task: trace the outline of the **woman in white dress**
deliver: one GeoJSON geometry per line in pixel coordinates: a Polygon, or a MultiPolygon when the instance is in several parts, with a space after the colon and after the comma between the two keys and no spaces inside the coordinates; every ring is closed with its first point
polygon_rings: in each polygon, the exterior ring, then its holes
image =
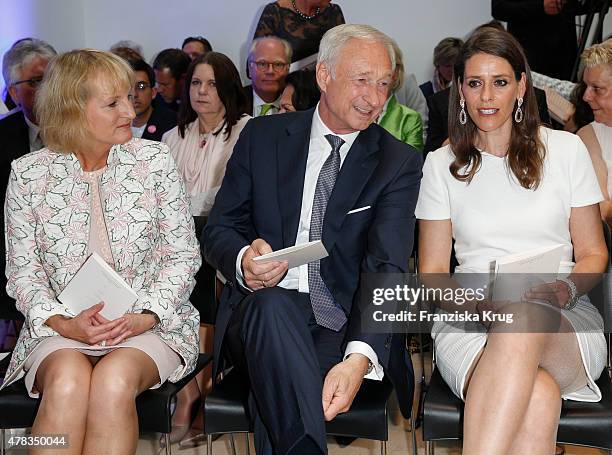
{"type": "MultiPolygon", "coordinates": [[[[419,268],[421,273],[448,273],[453,238],[460,272],[488,273],[491,261],[509,254],[518,253],[543,246],[564,245],[559,280],[526,293],[525,298],[535,303],[519,302],[513,306],[515,323],[525,318],[562,316],[559,330],[553,333],[508,333],[500,323],[468,333],[437,324],[432,329],[440,373],[456,395],[465,400],[463,454],[553,454],[562,398],[596,402],[602,397],[595,383],[605,364],[606,350],[602,319],[585,294],[593,283],[582,274],[603,272],[607,264],[607,254],[597,205],[602,199],[586,149],[577,136],[541,127],[526,59],[516,40],[506,32],[490,28],[476,30],[464,45],[454,68],[457,81],[452,87],[449,119],[450,145],[429,154],[425,164],[416,215],[420,219],[419,268]]],[[[466,306],[475,312],[482,309],[473,301],[466,306]]]]}
{"type": "Polygon", "coordinates": [[[594,116],[594,122],[580,129],[577,134],[581,137],[587,147],[593,163],[604,199],[600,204],[602,219],[606,220],[608,224],[612,227],[612,202],[610,198],[612,193],[612,38],[585,50],[582,56],[585,67],[583,78],[586,88],[583,98],[592,108],[594,116]]]}

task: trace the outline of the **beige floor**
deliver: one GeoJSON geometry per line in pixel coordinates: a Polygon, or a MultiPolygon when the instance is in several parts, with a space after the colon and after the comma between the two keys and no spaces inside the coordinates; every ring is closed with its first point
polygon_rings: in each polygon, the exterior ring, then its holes
{"type": "MultiPolygon", "coordinates": [[[[391,412],[391,421],[389,439],[387,446],[388,454],[412,454],[412,437],[408,423],[402,419],[393,399],[390,404],[391,412]]],[[[370,454],[375,455],[380,454],[380,442],[359,439],[346,447],[339,447],[334,440],[330,438],[328,445],[330,455],[363,455],[370,454]]],[[[140,441],[137,452],[139,455],[164,454],[164,451],[160,449],[156,438],[152,435],[143,435],[140,441]]],[[[436,444],[436,455],[461,455],[461,449],[456,441],[436,444]]],[[[213,443],[214,455],[231,455],[230,438],[226,435],[217,440],[213,443]]],[[[600,450],[566,446],[566,455],[601,455],[606,452],[600,450]]],[[[206,445],[204,444],[197,449],[179,450],[177,445],[173,446],[173,453],[180,455],[200,455],[206,453],[206,445]]],[[[245,435],[235,435],[236,454],[246,454],[245,435]]],[[[421,432],[417,429],[417,445],[419,454],[425,455],[424,443],[421,439],[421,432]]],[[[251,454],[254,454],[252,434],[250,439],[251,449],[251,454]]],[[[414,360],[415,368],[419,368],[419,363],[415,356],[414,360]]],[[[417,371],[417,378],[421,373],[417,371]]]]}

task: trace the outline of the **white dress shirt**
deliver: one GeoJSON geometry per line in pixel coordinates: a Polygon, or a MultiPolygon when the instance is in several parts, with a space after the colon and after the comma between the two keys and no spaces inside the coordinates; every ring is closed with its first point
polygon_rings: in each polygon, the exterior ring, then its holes
{"type": "MultiPolygon", "coordinates": [[[[319,174],[324,163],[332,151],[332,147],[324,136],[328,134],[334,134],[345,140],[339,151],[342,166],[351,147],[360,131],[343,135],[333,133],[323,122],[319,114],[318,104],[313,116],[305,175],[301,209],[295,245],[308,243],[312,209],[316,184],[319,174]]],[[[353,353],[359,353],[365,355],[372,363],[374,367],[370,373],[364,377],[368,379],[382,380],[384,376],[383,369],[374,350],[366,343],[359,341],[352,341],[347,344],[344,358],[353,353]]],[[[285,277],[277,286],[305,293],[309,293],[308,280],[308,263],[301,266],[289,269],[285,277]]],[[[241,269],[242,257],[249,246],[245,246],[238,254],[236,262],[236,275],[239,282],[247,289],[241,269]]]]}
{"type": "Polygon", "coordinates": [[[270,103],[268,103],[261,99],[257,94],[253,88],[253,111],[252,116],[255,117],[259,116],[263,105],[266,104],[274,104],[270,109],[265,115],[269,115],[278,114],[280,107],[280,94],[277,99],[270,103]]]}

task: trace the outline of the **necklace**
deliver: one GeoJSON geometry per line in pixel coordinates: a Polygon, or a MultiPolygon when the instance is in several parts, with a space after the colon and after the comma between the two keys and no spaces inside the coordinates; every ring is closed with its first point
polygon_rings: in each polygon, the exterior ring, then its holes
{"type": "Polygon", "coordinates": [[[200,148],[203,148],[209,140],[211,134],[210,132],[208,133],[201,133],[199,134],[200,148]]]}
{"type": "Polygon", "coordinates": [[[313,19],[320,14],[320,7],[317,7],[313,15],[308,15],[299,10],[296,4],[295,0],[291,0],[291,3],[294,10],[302,19],[307,20],[311,20],[313,19]]]}

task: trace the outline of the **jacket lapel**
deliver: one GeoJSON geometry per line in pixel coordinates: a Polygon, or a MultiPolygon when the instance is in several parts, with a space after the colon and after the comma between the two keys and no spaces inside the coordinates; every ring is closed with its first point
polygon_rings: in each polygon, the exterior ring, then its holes
{"type": "Polygon", "coordinates": [[[278,173],[278,199],[282,221],[283,239],[283,246],[287,247],[295,244],[301,209],[304,182],[309,146],[311,124],[314,110],[312,109],[299,114],[295,121],[287,126],[286,135],[282,136],[278,143],[277,153],[278,173]]]}
{"type": "Polygon", "coordinates": [[[372,125],[359,134],[348,153],[337,178],[334,188],[327,205],[322,234],[322,240],[328,252],[332,250],[347,212],[354,208],[354,204],[362,192],[371,175],[378,163],[378,158],[376,154],[378,150],[378,141],[380,134],[376,126],[372,125]]]}

